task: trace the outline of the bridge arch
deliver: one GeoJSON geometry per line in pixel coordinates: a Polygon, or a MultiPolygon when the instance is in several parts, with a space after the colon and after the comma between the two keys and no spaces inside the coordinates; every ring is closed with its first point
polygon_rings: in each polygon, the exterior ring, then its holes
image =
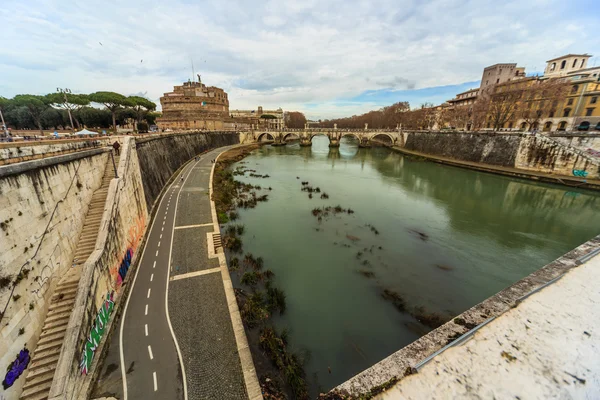
{"type": "Polygon", "coordinates": [[[264,141],[262,140],[265,139],[268,141],[273,141],[275,140],[274,136],[270,133],[269,132],[265,132],[260,134],[257,136],[256,140],[258,142],[264,141]]]}
{"type": "Polygon", "coordinates": [[[342,133],[341,137],[352,137],[356,139],[359,143],[361,141],[361,137],[357,134],[352,132],[344,132],[346,133],[342,133]]]}
{"type": "Polygon", "coordinates": [[[330,140],[329,136],[324,132],[318,132],[320,133],[315,133],[310,135],[310,139],[312,143],[313,138],[319,136],[323,136],[330,140]]]}
{"type": "Polygon", "coordinates": [[[291,133],[287,133],[283,138],[283,140],[284,142],[290,140],[299,140],[301,136],[294,132],[289,132],[291,133]]]}
{"type": "Polygon", "coordinates": [[[383,143],[387,145],[393,145],[395,141],[394,137],[388,133],[383,132],[379,132],[370,136],[369,139],[371,141],[375,140],[376,141],[383,143]]]}

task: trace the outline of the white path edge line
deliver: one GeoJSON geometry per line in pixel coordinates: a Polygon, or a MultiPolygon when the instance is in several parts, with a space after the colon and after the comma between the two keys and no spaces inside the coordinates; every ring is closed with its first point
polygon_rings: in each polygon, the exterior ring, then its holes
{"type": "MultiPolygon", "coordinates": [[[[184,393],[184,400],[188,400],[187,381],[187,377],[180,347],[174,332],[170,318],[168,303],[169,284],[170,280],[172,252],[175,226],[176,220],[178,203],[181,191],[191,173],[191,171],[198,162],[202,159],[200,157],[194,164],[190,163],[191,167],[189,168],[185,177],[178,190],[175,203],[173,220],[169,253],[169,257],[166,280],[165,301],[165,309],[169,328],[175,344],[182,373],[184,393]]],[[[185,175],[185,170],[180,173],[185,175]]],[[[173,182],[177,182],[176,178],[173,182]]]]}
{"type": "Polygon", "coordinates": [[[214,225],[211,221],[211,223],[200,224],[192,225],[188,225],[178,226],[173,229],[177,229],[176,230],[182,229],[186,229],[200,227],[214,226],[214,225]]]}
{"type": "MultiPolygon", "coordinates": [[[[134,279],[132,283],[132,287],[128,294],[124,309],[123,314],[121,318],[121,324],[119,332],[120,363],[121,365],[121,374],[123,385],[123,400],[127,400],[128,397],[126,375],[123,347],[123,335],[124,323],[126,319],[126,315],[130,299],[133,292],[138,275],[141,268],[141,264],[144,257],[147,246],[145,244],[141,255],[139,264],[135,274],[134,279]]],[[[155,218],[152,222],[149,234],[148,239],[152,232],[154,225],[159,218],[155,218]]],[[[163,201],[165,197],[163,196],[159,202],[158,209],[160,210],[163,201]]],[[[171,183],[170,188],[177,181],[175,180],[171,183]]],[[[155,261],[153,267],[155,267],[156,263],[155,261]]],[[[172,189],[168,188],[167,192],[172,189]]],[[[187,400],[187,391],[186,393],[186,400],[187,400]]],[[[164,226],[164,219],[163,224],[164,226]]]]}

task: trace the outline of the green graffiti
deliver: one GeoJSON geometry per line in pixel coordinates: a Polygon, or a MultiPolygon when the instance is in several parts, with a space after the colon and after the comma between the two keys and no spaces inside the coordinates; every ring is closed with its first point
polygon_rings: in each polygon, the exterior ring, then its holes
{"type": "Polygon", "coordinates": [[[83,353],[83,358],[80,364],[82,374],[87,374],[91,366],[95,352],[100,342],[110,318],[110,316],[114,307],[114,300],[113,302],[114,291],[106,294],[106,299],[100,308],[89,336],[86,341],[83,353]]]}
{"type": "Polygon", "coordinates": [[[575,169],[572,171],[574,176],[581,177],[585,178],[586,177],[588,176],[588,172],[587,172],[583,170],[575,170],[575,169]]]}

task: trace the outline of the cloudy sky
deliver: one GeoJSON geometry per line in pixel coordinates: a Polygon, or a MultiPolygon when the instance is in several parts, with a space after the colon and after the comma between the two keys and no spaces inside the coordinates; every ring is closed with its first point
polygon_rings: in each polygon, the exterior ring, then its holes
{"type": "MultiPolygon", "coordinates": [[[[44,94],[65,86],[78,93],[106,90],[143,95],[157,102],[161,95],[192,76],[191,60],[205,83],[224,88],[229,94],[231,108],[245,109],[262,107],[304,111],[310,119],[348,116],[406,99],[414,106],[427,102],[440,103],[461,91],[478,86],[483,67],[500,62],[516,62],[530,73],[543,71],[546,60],[567,53],[588,53],[600,56],[600,3],[596,0],[431,0],[368,0],[234,1],[171,0],[165,1],[127,0],[3,0],[0,9],[0,96],[10,97],[20,93],[44,94]]],[[[600,57],[593,57],[590,65],[600,65],[600,57]]]]}

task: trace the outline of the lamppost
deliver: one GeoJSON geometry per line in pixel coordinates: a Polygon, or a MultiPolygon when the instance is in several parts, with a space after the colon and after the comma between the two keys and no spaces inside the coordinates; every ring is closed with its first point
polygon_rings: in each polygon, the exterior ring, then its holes
{"type": "Polygon", "coordinates": [[[3,117],[2,111],[0,108],[0,119],[2,123],[2,131],[7,138],[8,136],[8,132],[7,127],[5,123],[5,121],[3,117]]]}
{"type": "Polygon", "coordinates": [[[67,105],[68,102],[67,95],[72,93],[70,89],[66,88],[65,89],[57,88],[57,92],[63,94],[64,98],[65,107],[67,111],[69,116],[72,129],[74,132],[74,126],[70,108],[67,105]]]}

